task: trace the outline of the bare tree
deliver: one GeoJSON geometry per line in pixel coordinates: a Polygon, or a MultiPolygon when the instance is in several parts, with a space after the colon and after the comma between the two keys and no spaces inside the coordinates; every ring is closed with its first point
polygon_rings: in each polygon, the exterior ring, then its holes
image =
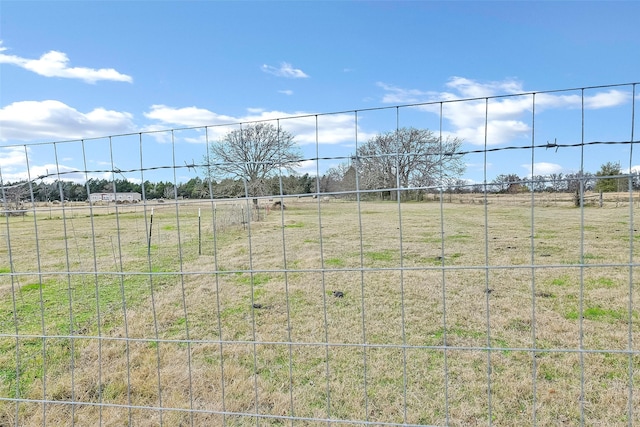
{"type": "Polygon", "coordinates": [[[560,192],[566,190],[566,182],[565,178],[562,173],[553,173],[549,175],[549,176],[551,183],[551,187],[552,191],[556,192],[560,192]]]}
{"type": "MultiPolygon", "coordinates": [[[[354,162],[358,169],[362,188],[371,189],[380,189],[422,187],[440,185],[447,185],[450,181],[459,177],[465,170],[463,155],[458,152],[463,141],[457,138],[449,138],[441,139],[428,129],[402,128],[395,131],[377,135],[358,148],[354,162]]],[[[391,198],[395,197],[395,192],[391,191],[391,198]]]]}
{"type": "Polygon", "coordinates": [[[28,199],[30,193],[28,182],[23,181],[12,184],[2,185],[0,194],[1,204],[4,209],[14,210],[21,209],[23,204],[23,201],[28,199]]]}
{"type": "Polygon", "coordinates": [[[345,162],[337,165],[328,169],[321,179],[321,192],[331,192],[352,191],[356,190],[355,173],[353,166],[345,162]]]}
{"type": "MultiPolygon", "coordinates": [[[[269,123],[258,123],[245,126],[228,133],[219,140],[211,143],[208,148],[209,157],[204,160],[209,162],[206,172],[209,178],[216,177],[221,179],[230,177],[246,180],[249,196],[257,196],[265,194],[268,184],[266,180],[281,168],[293,173],[300,163],[302,156],[292,134],[269,123]]],[[[253,203],[258,203],[256,198],[253,203]]]]}
{"type": "Polygon", "coordinates": [[[501,174],[495,177],[492,183],[494,191],[501,193],[507,192],[515,184],[521,184],[521,178],[516,174],[501,174]]]}

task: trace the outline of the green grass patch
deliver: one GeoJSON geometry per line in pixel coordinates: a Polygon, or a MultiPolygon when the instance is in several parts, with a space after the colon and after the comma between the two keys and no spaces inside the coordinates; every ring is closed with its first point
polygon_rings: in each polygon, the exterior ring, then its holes
{"type": "Polygon", "coordinates": [[[597,277],[599,278],[589,280],[588,283],[591,287],[600,288],[612,288],[616,287],[616,283],[613,279],[606,277],[597,277]]]}
{"type": "Polygon", "coordinates": [[[568,276],[560,276],[562,277],[555,278],[551,280],[551,285],[556,286],[567,286],[571,284],[570,279],[568,276]]]}
{"type": "Polygon", "coordinates": [[[305,224],[301,222],[293,222],[293,223],[285,225],[285,228],[290,229],[300,228],[304,228],[305,226],[305,224]]]}
{"type": "Polygon", "coordinates": [[[459,258],[463,256],[463,254],[458,252],[450,254],[446,255],[445,255],[444,259],[443,259],[441,255],[426,259],[423,258],[422,261],[431,265],[436,266],[441,266],[444,260],[444,262],[446,265],[448,261],[451,261],[459,258]]]}
{"type": "Polygon", "coordinates": [[[151,271],[153,273],[165,273],[174,272],[177,270],[176,269],[162,263],[157,263],[157,262],[152,264],[151,271]]]}
{"type": "Polygon", "coordinates": [[[365,258],[371,261],[380,262],[388,262],[393,261],[396,255],[396,251],[388,250],[382,251],[373,251],[364,253],[365,258]]]}
{"type": "Polygon", "coordinates": [[[253,293],[253,297],[255,301],[256,300],[263,297],[267,295],[267,291],[265,289],[261,288],[256,288],[258,289],[254,289],[253,293]]]}
{"type": "Polygon", "coordinates": [[[543,379],[547,381],[552,382],[559,378],[561,374],[555,365],[547,364],[542,364],[538,369],[538,376],[543,379]]]}
{"type": "Polygon", "coordinates": [[[220,311],[220,315],[221,319],[225,320],[231,317],[236,316],[243,313],[249,309],[244,305],[238,305],[236,306],[229,307],[225,307],[220,311]]]}
{"type": "Polygon", "coordinates": [[[534,235],[534,239],[551,239],[555,238],[558,234],[556,230],[544,229],[537,229],[535,234],[534,235]]]}
{"type": "Polygon", "coordinates": [[[512,351],[508,349],[510,346],[508,341],[502,338],[496,338],[492,337],[491,342],[492,340],[492,347],[502,348],[501,353],[504,355],[508,355],[512,353],[512,351]]]}
{"type": "Polygon", "coordinates": [[[264,273],[256,273],[252,275],[248,273],[237,273],[234,278],[237,283],[241,285],[249,285],[253,284],[253,286],[259,286],[263,285],[267,283],[272,279],[272,275],[264,273]]]}
{"type": "MultiPolygon", "coordinates": [[[[453,337],[464,339],[474,339],[472,340],[486,339],[486,332],[475,331],[458,325],[451,326],[446,329],[446,335],[449,340],[453,337]]],[[[424,345],[442,345],[444,340],[445,332],[445,328],[440,328],[426,335],[427,339],[424,345]]]]}
{"type": "Polygon", "coordinates": [[[324,263],[325,267],[340,268],[342,268],[346,266],[346,265],[345,261],[341,258],[329,258],[324,260],[324,263]]]}
{"type": "Polygon", "coordinates": [[[44,288],[44,282],[42,285],[39,283],[32,283],[23,286],[19,289],[23,292],[28,292],[36,290],[39,290],[41,287],[44,288]]]}
{"type": "Polygon", "coordinates": [[[439,235],[437,236],[433,236],[427,237],[423,239],[424,243],[433,244],[441,244],[444,240],[439,235]]]}
{"type": "MultiPolygon", "coordinates": [[[[595,306],[584,309],[583,314],[583,318],[587,320],[611,323],[619,321],[623,321],[628,319],[628,311],[624,309],[620,309],[616,310],[612,309],[607,309],[600,306],[595,306]]],[[[579,319],[579,310],[571,310],[564,316],[569,320],[575,320],[579,319]]],[[[636,318],[636,313],[634,312],[632,317],[636,318]]]]}
{"type": "Polygon", "coordinates": [[[478,339],[486,337],[486,332],[475,331],[459,326],[455,326],[448,329],[448,334],[457,336],[461,338],[469,338],[478,339]]]}
{"type": "MultiPolygon", "coordinates": [[[[110,276],[100,276],[96,279],[83,276],[72,276],[70,280],[58,276],[43,280],[42,284],[33,282],[23,286],[15,298],[15,314],[12,305],[12,298],[7,298],[0,302],[0,333],[16,333],[16,327],[20,334],[68,335],[95,335],[98,329],[97,320],[99,309],[103,331],[108,329],[118,319],[122,316],[122,294],[120,280],[110,276]],[[74,317],[69,315],[71,309],[74,317]]],[[[42,379],[42,365],[43,339],[21,339],[19,345],[21,362],[20,389],[23,394],[28,392],[34,383],[42,379]]],[[[46,345],[48,373],[66,369],[71,356],[70,340],[47,339],[46,345]]],[[[134,276],[125,277],[126,303],[129,308],[134,307],[148,295],[148,276],[134,276]]],[[[0,353],[8,357],[0,357],[0,366],[15,365],[15,340],[1,340],[0,353]]],[[[83,340],[74,340],[76,353],[86,344],[83,340]]],[[[157,279],[160,288],[164,281],[157,279]]]]}

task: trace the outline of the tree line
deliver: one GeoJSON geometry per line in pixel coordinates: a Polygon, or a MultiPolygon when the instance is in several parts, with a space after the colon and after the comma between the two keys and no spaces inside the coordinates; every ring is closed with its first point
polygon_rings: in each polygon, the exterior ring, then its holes
{"type": "MultiPolygon", "coordinates": [[[[49,182],[29,183],[25,181],[9,182],[4,185],[4,198],[10,203],[18,203],[24,201],[47,202],[64,200],[69,201],[88,201],[88,194],[122,192],[135,192],[144,195],[145,199],[163,199],[186,198],[191,199],[226,198],[241,197],[245,196],[245,187],[242,180],[229,178],[218,181],[209,182],[207,178],[194,177],[186,182],[177,184],[167,181],[152,182],[147,180],[142,184],[129,181],[125,179],[108,180],[104,179],[90,179],[84,184],[64,180],[49,182]]],[[[308,174],[284,176],[281,181],[278,177],[271,177],[265,181],[265,191],[269,194],[280,194],[282,185],[282,194],[299,194],[312,193],[316,191],[315,178],[308,174]]]]}
{"type": "MultiPolygon", "coordinates": [[[[607,192],[621,192],[628,191],[630,187],[634,190],[640,190],[640,171],[624,172],[619,163],[611,162],[605,162],[596,173],[587,172],[579,173],[553,173],[546,175],[537,175],[530,177],[520,177],[516,174],[500,174],[488,186],[488,191],[498,193],[529,192],[574,193],[580,190],[581,185],[583,191],[607,192]]],[[[481,186],[475,190],[482,191],[481,186]]]]}
{"type": "Polygon", "coordinates": [[[250,196],[257,204],[257,197],[263,196],[320,193],[331,193],[338,197],[353,197],[355,190],[364,190],[363,197],[395,200],[396,196],[420,199],[422,194],[429,191],[464,192],[575,192],[580,189],[602,191],[626,191],[629,187],[640,188],[640,175],[623,176],[620,165],[610,162],[602,165],[600,170],[594,174],[588,172],[568,174],[557,173],[524,178],[514,174],[500,174],[489,184],[471,183],[461,178],[465,170],[464,156],[460,151],[463,140],[457,138],[441,137],[427,129],[403,128],[376,135],[359,146],[351,156],[343,162],[329,169],[320,177],[295,173],[303,159],[294,135],[269,123],[256,123],[230,132],[208,146],[201,170],[203,177],[197,176],[184,183],[174,183],[167,181],[137,183],[124,179],[90,179],[83,184],[67,181],[29,183],[21,182],[5,185],[1,196],[8,202],[18,203],[23,200],[41,202],[57,200],[87,201],[89,194],[111,192],[138,192],[146,199],[175,198],[203,199],[208,198],[228,198],[250,196]]]}
{"type": "MultiPolygon", "coordinates": [[[[360,190],[380,190],[380,196],[393,199],[398,195],[389,188],[417,188],[448,183],[462,175],[466,169],[460,150],[463,140],[456,138],[440,138],[428,129],[401,128],[394,131],[378,134],[357,148],[348,160],[330,169],[313,185],[309,186],[309,192],[336,193],[360,190]]],[[[230,132],[219,140],[211,143],[206,158],[205,175],[210,179],[243,179],[247,184],[247,194],[254,197],[280,193],[274,192],[269,180],[274,176],[280,176],[284,173],[294,174],[303,159],[293,134],[267,123],[257,123],[230,132]]]]}

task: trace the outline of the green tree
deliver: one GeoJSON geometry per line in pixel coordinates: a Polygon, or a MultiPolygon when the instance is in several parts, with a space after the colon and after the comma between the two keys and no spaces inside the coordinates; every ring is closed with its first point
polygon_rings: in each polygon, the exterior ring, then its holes
{"type": "Polygon", "coordinates": [[[177,191],[179,196],[187,198],[199,199],[201,198],[208,197],[208,182],[204,181],[199,177],[195,177],[190,179],[189,181],[183,184],[179,184],[177,191]]]}
{"type": "Polygon", "coordinates": [[[109,182],[110,181],[108,181],[104,179],[98,179],[92,178],[87,181],[88,190],[89,189],[90,194],[104,192],[109,182]]]}
{"type": "Polygon", "coordinates": [[[237,179],[225,178],[216,184],[214,188],[214,196],[219,198],[236,197],[241,197],[244,193],[244,189],[243,185],[241,181],[237,179]]]}
{"type": "Polygon", "coordinates": [[[272,177],[271,194],[277,195],[281,193],[286,195],[299,194],[307,194],[315,191],[314,183],[315,183],[314,178],[310,177],[308,173],[300,176],[294,175],[283,176],[281,180],[277,177],[272,177]],[[282,188],[280,187],[282,182],[282,188]]]}
{"type": "Polygon", "coordinates": [[[628,188],[628,179],[619,177],[623,174],[619,163],[609,162],[601,165],[600,170],[595,175],[596,179],[595,191],[609,192],[626,191],[628,188]]]}

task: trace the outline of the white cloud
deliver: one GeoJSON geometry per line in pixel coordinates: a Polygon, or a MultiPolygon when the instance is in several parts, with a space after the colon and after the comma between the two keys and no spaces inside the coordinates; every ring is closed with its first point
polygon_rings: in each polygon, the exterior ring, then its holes
{"type": "Polygon", "coordinates": [[[636,174],[640,173],[640,165],[635,165],[630,168],[623,168],[621,169],[621,173],[626,174],[630,173],[629,171],[636,174]]]}
{"type": "Polygon", "coordinates": [[[41,165],[32,165],[27,171],[27,156],[31,156],[31,149],[17,146],[0,147],[0,168],[2,171],[2,178],[4,183],[13,182],[25,181],[29,179],[35,180],[40,179],[48,183],[54,182],[58,177],[58,170],[60,173],[60,179],[70,181],[81,183],[85,183],[85,174],[75,168],[61,164],[57,165],[53,163],[49,163],[41,165]]]}
{"type": "Polygon", "coordinates": [[[119,72],[112,68],[105,68],[97,69],[82,67],[68,67],[69,59],[65,53],[53,50],[46,53],[37,59],[29,59],[3,53],[8,49],[0,45],[0,63],[10,64],[15,65],[45,77],[56,77],[77,79],[82,80],[88,83],[95,83],[100,80],[119,81],[131,83],[133,80],[131,76],[119,72]]]}
{"type": "MultiPolygon", "coordinates": [[[[530,127],[526,124],[520,121],[514,120],[491,120],[487,122],[486,143],[488,146],[492,146],[501,144],[518,139],[530,132],[530,127]]],[[[470,127],[458,128],[453,135],[460,138],[475,145],[483,145],[485,142],[485,128],[484,123],[475,127],[470,127]]]]}
{"type": "Polygon", "coordinates": [[[580,95],[575,94],[569,95],[545,94],[536,94],[536,107],[551,108],[581,108],[583,101],[585,109],[596,109],[614,107],[629,101],[631,95],[627,92],[623,92],[615,89],[612,89],[606,92],[599,92],[592,95],[585,95],[584,98],[580,95]]]}
{"type": "Polygon", "coordinates": [[[292,78],[308,78],[309,76],[301,70],[294,68],[291,64],[284,62],[278,67],[276,67],[265,64],[261,66],[262,71],[279,77],[292,78]]]}
{"type": "MultiPolygon", "coordinates": [[[[480,82],[462,77],[453,77],[446,83],[447,91],[433,92],[401,88],[384,83],[377,83],[384,91],[382,98],[384,103],[407,104],[424,103],[417,108],[430,113],[438,114],[442,111],[443,118],[453,127],[447,132],[475,145],[489,145],[500,145],[531,137],[531,126],[524,120],[529,118],[533,109],[533,95],[524,91],[522,83],[514,79],[506,79],[502,81],[480,82]],[[499,95],[509,95],[502,97],[495,97],[499,95]]],[[[614,107],[629,101],[630,93],[612,89],[605,92],[591,92],[583,96],[579,94],[541,93],[535,95],[536,114],[549,109],[574,108],[596,109],[614,107]]]]}
{"type": "Polygon", "coordinates": [[[236,119],[230,116],[220,115],[205,109],[194,107],[173,108],[163,105],[152,105],[150,112],[144,113],[144,116],[150,119],[159,121],[166,124],[173,124],[183,126],[196,126],[213,125],[234,122],[236,119]]]}
{"type": "Polygon", "coordinates": [[[291,90],[279,90],[278,92],[289,96],[293,95],[294,92],[291,90]]]}
{"type": "Polygon", "coordinates": [[[83,171],[79,171],[75,168],[60,164],[61,165],[51,164],[43,164],[45,165],[32,166],[30,171],[32,180],[41,177],[47,177],[42,179],[46,182],[53,182],[58,179],[58,172],[60,173],[59,178],[60,180],[71,181],[78,183],[85,183],[85,174],[83,171]]]}
{"type": "MultiPolygon", "coordinates": [[[[150,112],[144,113],[145,117],[161,122],[146,127],[145,131],[158,131],[173,127],[207,127],[207,133],[210,141],[221,137],[231,130],[238,128],[240,123],[246,123],[262,121],[269,121],[294,135],[298,143],[302,145],[316,143],[316,137],[319,144],[338,144],[355,141],[355,123],[353,114],[331,114],[319,116],[318,128],[316,132],[316,115],[304,112],[288,113],[276,110],[265,110],[258,108],[248,108],[246,115],[236,117],[221,115],[207,110],[194,107],[176,108],[160,105],[153,105],[150,112]]],[[[160,132],[153,134],[158,141],[169,142],[167,133],[160,132]]],[[[188,138],[187,143],[205,142],[205,136],[202,131],[200,138],[188,138]]],[[[368,139],[374,135],[364,132],[358,129],[358,138],[362,140],[368,139]]]]}
{"type": "Polygon", "coordinates": [[[523,92],[520,82],[511,79],[497,82],[479,83],[473,80],[461,77],[452,77],[445,86],[456,92],[446,91],[442,92],[424,91],[413,89],[405,89],[383,83],[376,84],[387,92],[383,96],[383,102],[412,104],[425,103],[417,108],[439,115],[441,110],[444,117],[454,128],[446,132],[452,136],[461,138],[467,142],[476,145],[484,145],[486,140],[487,145],[499,145],[520,138],[530,132],[530,127],[520,119],[521,114],[531,106],[531,102],[525,97],[512,97],[493,99],[488,103],[484,100],[473,100],[477,98],[494,96],[500,94],[511,94],[523,92]],[[451,102],[465,99],[467,101],[451,102]],[[485,122],[487,126],[485,139],[485,122]]]}
{"type": "Polygon", "coordinates": [[[28,148],[26,153],[24,147],[13,146],[11,147],[4,147],[0,148],[0,169],[2,170],[3,178],[4,180],[8,180],[7,176],[7,172],[11,174],[16,166],[22,166],[26,165],[26,157],[28,154],[28,148]]]}
{"type": "Polygon", "coordinates": [[[23,141],[45,139],[56,140],[90,138],[129,132],[134,129],[133,116],[129,113],[98,108],[86,113],[81,112],[59,101],[53,100],[43,101],[22,101],[12,103],[0,109],[0,141],[23,140],[23,141]]]}
{"type": "MultiPolygon", "coordinates": [[[[498,81],[482,83],[466,78],[454,76],[455,77],[450,78],[446,86],[456,90],[463,98],[478,98],[492,96],[500,94],[512,94],[524,92],[521,83],[515,80],[509,79],[502,81],[498,81]]],[[[455,99],[457,95],[451,94],[451,96],[455,99]]]]}
{"type": "MultiPolygon", "coordinates": [[[[314,160],[305,160],[300,163],[300,166],[296,170],[297,173],[302,175],[306,173],[312,176],[317,176],[318,172],[318,162],[314,160]]],[[[315,191],[315,187],[312,189],[315,191]]],[[[319,172],[322,174],[322,171],[319,172]]]]}
{"type": "Polygon", "coordinates": [[[390,103],[405,104],[423,102],[427,98],[433,96],[434,92],[427,92],[414,89],[405,89],[401,88],[381,82],[377,82],[376,85],[385,91],[382,101],[385,103],[390,103]]]}
{"type": "Polygon", "coordinates": [[[521,166],[527,170],[529,177],[534,176],[555,174],[559,173],[563,171],[563,167],[559,164],[544,162],[538,162],[533,164],[533,169],[531,164],[522,164],[521,166]]]}

